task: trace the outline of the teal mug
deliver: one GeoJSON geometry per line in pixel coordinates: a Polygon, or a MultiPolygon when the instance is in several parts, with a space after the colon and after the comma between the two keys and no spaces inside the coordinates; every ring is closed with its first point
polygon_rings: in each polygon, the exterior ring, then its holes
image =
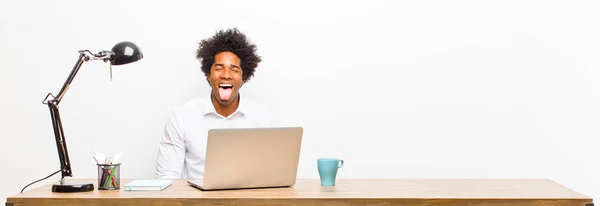
{"type": "Polygon", "coordinates": [[[335,186],[335,182],[338,170],[338,169],[343,167],[344,165],[344,160],[332,158],[319,158],[317,161],[319,174],[322,187],[323,186],[335,186]]]}

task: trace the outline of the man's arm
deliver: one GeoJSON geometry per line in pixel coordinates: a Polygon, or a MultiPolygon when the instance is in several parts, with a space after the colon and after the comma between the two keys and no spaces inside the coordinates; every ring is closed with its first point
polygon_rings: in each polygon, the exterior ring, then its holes
{"type": "Polygon", "coordinates": [[[177,179],[181,178],[184,164],[185,152],[186,151],[185,142],[183,139],[183,134],[181,129],[177,118],[175,114],[167,121],[165,127],[164,132],[159,148],[157,160],[156,171],[157,178],[161,179],[177,179]]]}

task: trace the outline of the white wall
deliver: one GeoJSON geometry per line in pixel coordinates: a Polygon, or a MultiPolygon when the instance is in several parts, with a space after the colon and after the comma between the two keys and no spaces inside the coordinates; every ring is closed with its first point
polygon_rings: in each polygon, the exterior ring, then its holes
{"type": "MultiPolygon", "coordinates": [[[[96,62],[85,63],[61,104],[61,112],[75,178],[96,178],[96,170],[92,158],[93,150],[109,152],[123,151],[122,178],[152,178],[154,174],[157,145],[167,116],[173,107],[191,98],[205,95],[208,89],[194,54],[198,42],[222,28],[237,26],[257,44],[264,61],[257,69],[256,76],[241,90],[245,95],[268,105],[280,125],[305,126],[305,133],[298,178],[318,178],[315,158],[334,155],[347,161],[339,176],[344,178],[549,178],[593,198],[600,198],[599,182],[600,84],[600,5],[598,1],[370,1],[172,1],[110,1],[104,4],[87,1],[1,1],[0,6],[0,86],[2,95],[0,120],[2,139],[0,161],[3,185],[0,189],[0,199],[16,194],[27,184],[59,169],[48,108],[41,102],[48,92],[57,93],[70,71],[80,49],[107,50],[119,41],[130,40],[141,46],[145,59],[137,63],[113,68],[113,81],[109,81],[108,63],[96,62]]],[[[59,174],[46,181],[33,185],[29,189],[58,180],[59,174]]]]}

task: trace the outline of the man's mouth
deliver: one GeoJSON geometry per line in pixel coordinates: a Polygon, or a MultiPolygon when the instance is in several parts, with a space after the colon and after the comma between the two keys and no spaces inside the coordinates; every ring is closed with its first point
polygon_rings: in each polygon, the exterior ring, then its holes
{"type": "Polygon", "coordinates": [[[234,86],[231,84],[219,84],[219,88],[226,89],[230,89],[234,86]]]}
{"type": "Polygon", "coordinates": [[[224,101],[229,101],[227,100],[231,99],[232,94],[232,90],[233,86],[232,84],[220,84],[218,85],[219,89],[219,95],[220,99],[224,101]]]}

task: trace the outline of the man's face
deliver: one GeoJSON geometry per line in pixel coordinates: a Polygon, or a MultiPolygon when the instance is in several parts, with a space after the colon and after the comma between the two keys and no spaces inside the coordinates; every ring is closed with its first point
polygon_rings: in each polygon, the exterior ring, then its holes
{"type": "Polygon", "coordinates": [[[238,91],[243,83],[243,73],[238,56],[233,53],[229,52],[222,52],[215,55],[215,60],[211,67],[211,71],[209,76],[207,76],[212,89],[212,94],[215,99],[222,105],[228,105],[237,100],[238,95],[238,91]]]}

